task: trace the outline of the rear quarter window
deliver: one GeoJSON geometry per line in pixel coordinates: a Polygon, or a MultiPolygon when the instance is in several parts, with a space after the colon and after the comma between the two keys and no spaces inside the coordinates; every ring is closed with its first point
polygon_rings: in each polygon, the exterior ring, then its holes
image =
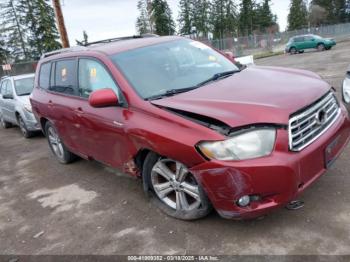
{"type": "Polygon", "coordinates": [[[50,85],[50,77],[51,67],[51,63],[46,63],[41,65],[39,76],[39,86],[44,89],[48,89],[50,85]]]}

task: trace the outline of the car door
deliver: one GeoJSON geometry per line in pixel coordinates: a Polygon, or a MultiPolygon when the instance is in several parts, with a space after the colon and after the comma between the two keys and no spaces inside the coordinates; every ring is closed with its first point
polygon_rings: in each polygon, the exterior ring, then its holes
{"type": "Polygon", "coordinates": [[[5,120],[14,124],[16,124],[17,123],[15,109],[14,92],[12,80],[8,79],[6,80],[5,81],[5,91],[3,97],[3,104],[2,109],[4,120],[5,120]]]}
{"type": "Polygon", "coordinates": [[[316,48],[316,42],[314,37],[312,36],[305,36],[304,39],[305,39],[304,43],[305,47],[304,49],[307,49],[316,48]]]}
{"type": "Polygon", "coordinates": [[[50,82],[50,86],[48,90],[50,93],[48,104],[50,108],[50,119],[53,123],[64,144],[72,151],[82,156],[86,156],[86,148],[84,143],[81,138],[79,120],[78,122],[77,110],[79,109],[82,102],[78,95],[77,82],[77,58],[68,58],[53,62],[52,74],[50,82]]]}
{"type": "Polygon", "coordinates": [[[298,50],[302,50],[305,49],[304,37],[296,37],[295,39],[295,43],[296,47],[298,50]]]}
{"type": "Polygon", "coordinates": [[[127,146],[128,140],[125,133],[125,123],[131,113],[125,107],[125,100],[121,93],[119,88],[105,65],[101,62],[92,58],[81,58],[79,61],[78,77],[79,81],[79,96],[83,99],[84,103],[80,105],[80,108],[75,108],[81,111],[79,123],[82,137],[86,145],[89,148],[88,155],[94,159],[114,167],[120,167],[128,159],[127,146]],[[89,105],[88,98],[92,92],[104,88],[110,88],[115,92],[121,105],[103,108],[94,108],[89,105]]]}

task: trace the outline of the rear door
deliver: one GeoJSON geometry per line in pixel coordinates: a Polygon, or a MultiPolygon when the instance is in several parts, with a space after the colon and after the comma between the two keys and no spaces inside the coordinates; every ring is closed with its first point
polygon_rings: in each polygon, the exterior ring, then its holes
{"type": "Polygon", "coordinates": [[[50,117],[64,143],[70,150],[83,156],[86,154],[86,147],[81,136],[79,120],[79,110],[83,101],[79,98],[77,84],[77,58],[68,58],[53,62],[51,73],[51,77],[49,90],[50,94],[48,103],[50,108],[50,117]]]}
{"type": "Polygon", "coordinates": [[[312,36],[306,36],[304,37],[305,41],[305,49],[316,48],[316,42],[314,37],[312,36]]]}
{"type": "Polygon", "coordinates": [[[79,94],[83,102],[79,108],[75,108],[81,111],[79,122],[81,129],[81,136],[85,144],[88,148],[88,155],[96,160],[115,167],[120,167],[128,158],[128,141],[125,132],[125,123],[130,113],[125,107],[116,105],[111,107],[101,108],[94,108],[89,105],[88,100],[89,95],[94,91],[105,88],[111,88],[116,94],[121,104],[126,105],[125,99],[123,97],[117,84],[114,80],[107,67],[101,62],[93,58],[81,58],[79,61],[78,80],[79,78],[79,94]]]}

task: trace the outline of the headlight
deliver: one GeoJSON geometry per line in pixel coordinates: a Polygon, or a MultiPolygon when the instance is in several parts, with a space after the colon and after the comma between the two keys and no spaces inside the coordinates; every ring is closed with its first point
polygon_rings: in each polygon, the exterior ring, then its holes
{"type": "Polygon", "coordinates": [[[31,105],[27,104],[25,104],[24,107],[24,109],[30,113],[32,113],[32,109],[31,105]]]}
{"type": "Polygon", "coordinates": [[[350,79],[346,78],[343,83],[343,88],[342,93],[344,102],[348,104],[350,103],[350,79]]]}
{"type": "Polygon", "coordinates": [[[248,131],[235,135],[228,139],[223,141],[207,142],[203,142],[198,145],[198,147],[203,154],[210,159],[223,160],[240,160],[251,159],[265,156],[270,155],[274,147],[276,135],[276,130],[273,128],[263,128],[265,129],[260,129],[248,131]]]}

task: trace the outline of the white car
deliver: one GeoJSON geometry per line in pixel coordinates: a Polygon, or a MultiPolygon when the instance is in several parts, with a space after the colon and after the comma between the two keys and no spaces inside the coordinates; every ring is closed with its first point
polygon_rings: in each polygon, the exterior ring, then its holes
{"type": "Polygon", "coordinates": [[[27,75],[10,76],[1,78],[0,83],[0,123],[3,128],[7,128],[14,124],[19,126],[24,137],[27,138],[31,137],[35,132],[41,130],[40,126],[37,122],[32,112],[32,108],[29,99],[29,97],[33,89],[34,83],[34,74],[25,74],[27,75]]]}

